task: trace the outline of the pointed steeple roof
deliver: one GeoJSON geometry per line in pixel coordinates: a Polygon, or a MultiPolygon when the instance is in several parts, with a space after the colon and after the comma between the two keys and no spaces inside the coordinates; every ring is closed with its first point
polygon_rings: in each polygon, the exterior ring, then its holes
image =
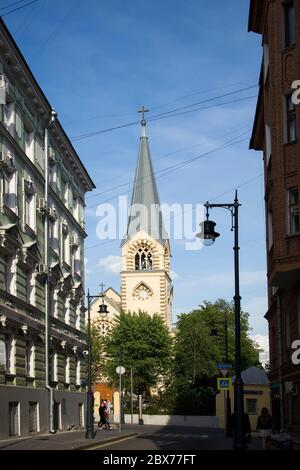
{"type": "Polygon", "coordinates": [[[142,133],[140,138],[140,142],[131,204],[126,237],[123,242],[130,238],[139,231],[143,230],[164,245],[168,239],[168,235],[164,227],[162,215],[160,208],[160,202],[149,149],[148,138],[146,135],[146,121],[144,117],[145,110],[143,106],[141,113],[143,111],[142,128],[142,133]]]}

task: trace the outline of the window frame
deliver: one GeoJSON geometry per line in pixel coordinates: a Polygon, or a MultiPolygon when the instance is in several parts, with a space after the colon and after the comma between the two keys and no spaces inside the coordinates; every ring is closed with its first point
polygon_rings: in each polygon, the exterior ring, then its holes
{"type": "MultiPolygon", "coordinates": [[[[287,207],[288,223],[288,227],[287,234],[291,236],[300,234],[300,226],[299,195],[299,191],[297,186],[290,188],[287,191],[287,207]],[[298,217],[298,230],[293,229],[292,223],[293,219],[293,217],[298,217]],[[297,197],[296,202],[291,202],[291,193],[293,192],[297,192],[297,197]],[[293,209],[297,209],[293,215],[292,211],[293,209]]],[[[296,227],[296,224],[293,226],[296,227]]]]}
{"type": "Polygon", "coordinates": [[[286,143],[293,143],[297,141],[297,117],[296,106],[293,102],[292,99],[292,95],[291,93],[287,95],[285,95],[285,111],[286,133],[286,143]],[[293,126],[294,134],[294,138],[292,138],[291,132],[292,124],[293,126]],[[289,104],[291,104],[292,109],[289,109],[289,104]]]}
{"type": "Polygon", "coordinates": [[[296,43],[296,25],[295,8],[294,1],[292,0],[286,0],[282,3],[283,9],[283,26],[284,30],[283,33],[284,49],[286,49],[294,47],[296,43]],[[288,14],[290,8],[292,8],[293,12],[293,24],[291,24],[291,19],[288,14]],[[292,28],[293,26],[293,30],[292,32],[292,28]]]}

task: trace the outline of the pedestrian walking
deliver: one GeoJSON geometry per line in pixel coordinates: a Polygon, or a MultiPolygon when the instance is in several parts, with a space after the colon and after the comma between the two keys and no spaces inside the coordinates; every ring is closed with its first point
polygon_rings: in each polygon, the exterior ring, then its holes
{"type": "Polygon", "coordinates": [[[101,400],[101,402],[99,408],[99,418],[98,428],[100,429],[103,428],[101,427],[106,425],[106,421],[105,414],[106,404],[104,400],[101,400]]]}
{"type": "Polygon", "coordinates": [[[258,417],[256,429],[259,431],[261,439],[262,439],[262,448],[267,450],[270,446],[270,437],[272,430],[273,426],[273,422],[272,417],[269,413],[269,412],[268,408],[262,408],[260,416],[258,417]]]}

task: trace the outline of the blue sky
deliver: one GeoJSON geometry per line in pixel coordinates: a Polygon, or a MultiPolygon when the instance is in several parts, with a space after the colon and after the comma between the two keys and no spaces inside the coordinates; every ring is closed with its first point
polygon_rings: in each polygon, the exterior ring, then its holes
{"type": "MultiPolygon", "coordinates": [[[[260,37],[247,33],[248,1],[233,0],[209,2],[195,0],[88,0],[82,3],[75,0],[41,0],[31,6],[4,18],[43,90],[58,113],[61,121],[70,137],[138,120],[137,110],[142,104],[151,109],[149,116],[257,84],[261,58],[260,37]]],[[[253,334],[266,345],[267,323],[264,317],[266,309],[266,269],[262,163],[260,154],[248,150],[256,99],[251,99],[148,123],[147,130],[155,171],[207,152],[242,134],[244,141],[201,159],[157,180],[161,203],[203,203],[208,199],[220,202],[231,202],[235,187],[240,185],[239,196],[242,204],[240,220],[241,290],[243,308],[249,312],[253,334]],[[221,199],[213,198],[225,192],[221,199]],[[253,178],[249,184],[240,184],[253,178]]],[[[220,297],[231,299],[233,295],[233,255],[229,213],[217,210],[212,214],[222,235],[212,247],[196,251],[186,251],[182,242],[171,239],[172,253],[172,269],[176,274],[174,281],[174,321],[177,313],[190,310],[204,300],[214,300],[220,297]]],[[[138,148],[140,129],[139,125],[127,127],[73,143],[97,186],[96,193],[133,180],[138,148]]],[[[96,238],[96,208],[87,208],[88,238],[86,242],[87,284],[94,293],[101,282],[119,289],[120,279],[115,272],[120,254],[119,241],[104,244],[96,238]]],[[[123,193],[120,189],[87,199],[87,205],[93,205],[123,193]]],[[[258,89],[254,88],[222,99],[218,102],[255,95],[258,89]]],[[[5,0],[4,6],[12,2],[5,0]]],[[[129,185],[121,189],[130,190],[129,185]]]]}

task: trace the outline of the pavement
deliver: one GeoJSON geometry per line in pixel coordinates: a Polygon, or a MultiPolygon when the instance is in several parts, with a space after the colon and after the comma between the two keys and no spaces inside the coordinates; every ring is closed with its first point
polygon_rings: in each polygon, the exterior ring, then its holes
{"type": "MultiPolygon", "coordinates": [[[[95,425],[95,438],[87,440],[85,437],[85,431],[81,430],[61,431],[55,434],[39,434],[34,436],[15,438],[0,441],[0,450],[102,450],[185,450],[189,449],[198,450],[232,450],[232,438],[225,438],[224,431],[217,429],[192,427],[136,425],[124,424],[120,433],[117,426],[113,426],[113,430],[106,430],[104,429],[98,430],[95,425]]],[[[253,438],[248,450],[257,450],[261,449],[261,440],[253,438]]]]}

